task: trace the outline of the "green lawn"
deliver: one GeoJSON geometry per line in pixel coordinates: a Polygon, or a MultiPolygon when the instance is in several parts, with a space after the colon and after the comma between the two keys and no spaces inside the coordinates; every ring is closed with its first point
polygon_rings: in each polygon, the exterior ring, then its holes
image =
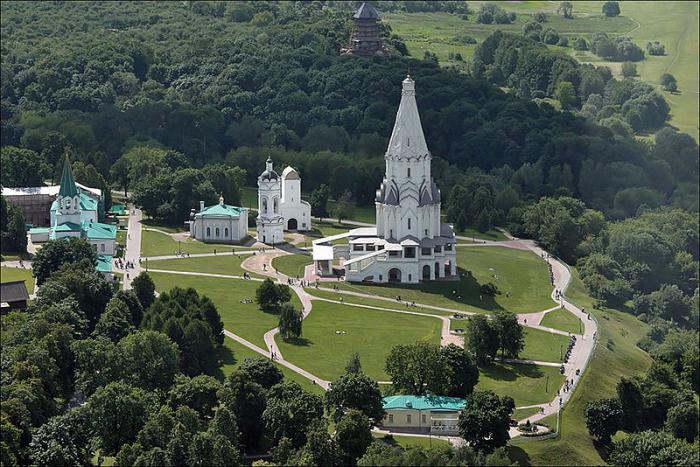
{"type": "Polygon", "coordinates": [[[491,390],[501,396],[507,395],[514,399],[516,406],[524,406],[549,402],[555,398],[557,391],[563,383],[565,377],[559,373],[560,368],[525,364],[510,364],[497,362],[481,368],[477,390],[491,390]]]}
{"type": "Polygon", "coordinates": [[[583,329],[583,325],[580,319],[564,308],[562,308],[546,313],[540,324],[539,325],[577,334],[581,334],[583,329]]]}
{"type": "Polygon", "coordinates": [[[394,345],[412,343],[422,338],[439,344],[441,323],[437,319],[426,317],[408,315],[317,301],[313,305],[312,313],[304,320],[302,337],[294,342],[284,342],[278,334],[276,341],[285,359],[296,364],[323,379],[332,380],[344,373],[344,367],[355,351],[360,355],[363,371],[377,380],[389,380],[384,370],[385,358],[394,345]],[[347,334],[336,334],[336,331],[345,331],[347,334]]]}
{"type": "MultiPolygon", "coordinates": [[[[485,240],[500,241],[507,240],[507,237],[500,231],[495,229],[491,229],[486,232],[480,232],[474,228],[466,228],[463,230],[455,231],[455,235],[467,237],[477,240],[485,240]]],[[[464,242],[461,239],[460,242],[464,242]]]]}
{"type": "Polygon", "coordinates": [[[212,244],[186,239],[181,241],[177,241],[170,236],[153,230],[146,230],[145,227],[142,231],[141,256],[156,256],[175,255],[179,251],[192,254],[199,253],[213,253],[215,249],[218,252],[230,254],[234,247],[240,249],[244,247],[227,244],[212,244]]]}
{"type": "Polygon", "coordinates": [[[512,418],[519,421],[524,419],[539,412],[539,407],[531,407],[533,408],[520,409],[516,409],[513,413],[512,418]]]}
{"type": "MultiPolygon", "coordinates": [[[[403,304],[392,300],[391,301],[378,299],[367,298],[345,294],[338,293],[328,289],[318,288],[320,289],[308,288],[305,290],[310,294],[317,297],[335,300],[343,299],[344,303],[355,304],[383,308],[403,310],[414,312],[445,316],[451,316],[453,313],[445,311],[435,310],[419,306],[413,307],[407,307],[403,304]]],[[[326,288],[329,284],[322,284],[326,288]]]]}
{"type": "Polygon", "coordinates": [[[424,448],[428,448],[432,446],[446,446],[450,444],[447,440],[435,437],[420,437],[400,435],[392,435],[387,439],[384,434],[373,432],[372,434],[374,438],[382,441],[390,445],[398,445],[404,448],[407,448],[413,446],[418,446],[424,448]]]}
{"type": "Polygon", "coordinates": [[[611,309],[595,310],[593,306],[594,301],[588,294],[575,269],[572,280],[566,295],[579,306],[583,306],[597,317],[599,324],[599,341],[589,366],[584,373],[570,402],[566,405],[562,414],[561,438],[542,441],[514,440],[510,451],[521,463],[557,465],[598,465],[604,463],[586,429],[584,411],[588,402],[602,398],[614,397],[616,385],[621,377],[637,375],[645,371],[650,366],[651,358],[636,346],[637,341],[646,334],[649,326],[627,313],[611,309]]]}
{"type": "Polygon", "coordinates": [[[293,278],[296,277],[303,278],[305,267],[313,263],[313,261],[310,255],[293,254],[291,255],[286,255],[274,258],[272,261],[272,266],[281,273],[293,278]]]}
{"type": "Polygon", "coordinates": [[[170,233],[174,233],[183,232],[185,228],[181,225],[172,225],[161,222],[151,219],[147,217],[144,217],[141,222],[145,228],[149,228],[148,227],[164,231],[170,233]]]}
{"type": "Polygon", "coordinates": [[[460,281],[446,281],[428,282],[415,285],[390,284],[379,285],[340,283],[338,287],[391,298],[399,296],[403,299],[431,305],[476,312],[493,311],[503,309],[518,313],[541,311],[555,305],[550,296],[551,290],[547,265],[543,260],[531,252],[502,247],[459,247],[457,257],[457,263],[463,274],[460,281]],[[485,296],[479,292],[480,285],[492,281],[502,293],[494,297],[485,296]],[[468,270],[472,272],[472,277],[463,273],[468,270]]]}
{"type": "Polygon", "coordinates": [[[468,324],[468,320],[464,319],[451,319],[450,322],[450,329],[451,331],[455,331],[457,329],[461,329],[465,331],[468,324]]]}
{"type": "MultiPolygon", "coordinates": [[[[261,282],[238,279],[229,279],[161,273],[150,273],[156,285],[158,291],[166,291],[174,287],[193,287],[201,294],[208,296],[216,305],[226,329],[240,336],[264,349],[266,348],[263,337],[264,333],[278,325],[278,315],[260,310],[256,303],[249,304],[239,303],[243,299],[250,299],[255,300],[255,291],[261,282]]],[[[300,309],[301,305],[295,293],[292,293],[292,303],[300,309]]]]}
{"type": "Polygon", "coordinates": [[[21,280],[25,280],[25,286],[29,294],[32,294],[34,290],[34,280],[31,269],[27,269],[8,267],[0,267],[0,278],[2,282],[9,282],[21,280]]]}
{"type": "MultiPolygon", "coordinates": [[[[147,262],[148,269],[154,269],[198,272],[219,274],[238,275],[242,275],[245,270],[241,266],[242,261],[246,259],[249,255],[233,255],[229,252],[217,256],[209,257],[183,258],[164,260],[151,260],[147,262]]],[[[144,260],[142,267],[147,266],[144,260]]],[[[254,276],[258,275],[250,273],[254,276]]]]}
{"type": "Polygon", "coordinates": [[[525,346],[519,357],[523,359],[551,362],[562,362],[562,354],[566,352],[569,340],[567,336],[557,334],[553,334],[542,330],[524,327],[525,346]]]}
{"type": "MultiPolygon", "coordinates": [[[[221,352],[221,360],[222,360],[220,379],[231,374],[234,370],[238,369],[246,358],[264,358],[262,355],[239,343],[229,338],[225,338],[224,343],[224,348],[221,352]]],[[[282,371],[286,380],[291,380],[297,382],[306,390],[313,393],[321,395],[326,392],[319,386],[314,384],[307,379],[293,371],[277,363],[274,364],[282,371]]]]}

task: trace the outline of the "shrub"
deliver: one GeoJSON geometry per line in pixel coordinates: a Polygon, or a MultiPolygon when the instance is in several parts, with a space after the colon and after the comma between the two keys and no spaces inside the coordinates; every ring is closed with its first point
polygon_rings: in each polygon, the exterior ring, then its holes
{"type": "Polygon", "coordinates": [[[488,283],[482,284],[480,287],[480,293],[489,296],[494,296],[500,293],[498,287],[494,284],[490,282],[488,283]]]}
{"type": "Polygon", "coordinates": [[[666,55],[665,46],[657,41],[653,41],[655,42],[648,42],[646,45],[646,50],[649,55],[658,56],[666,55]]]}
{"type": "Polygon", "coordinates": [[[637,68],[635,64],[631,62],[624,62],[622,65],[621,71],[623,76],[627,78],[637,76],[637,68]]]}
{"type": "Polygon", "coordinates": [[[579,37],[574,40],[573,48],[576,50],[581,50],[583,51],[588,50],[588,44],[584,37],[579,37]]]}

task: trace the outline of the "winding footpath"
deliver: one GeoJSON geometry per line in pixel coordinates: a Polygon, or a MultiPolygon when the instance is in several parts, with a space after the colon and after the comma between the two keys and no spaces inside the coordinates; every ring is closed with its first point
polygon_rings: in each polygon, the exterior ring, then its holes
{"type": "MultiPolygon", "coordinates": [[[[553,276],[552,300],[558,305],[542,311],[518,314],[518,320],[522,325],[554,334],[570,336],[567,332],[539,325],[545,315],[563,307],[582,321],[584,329],[583,334],[576,334],[576,340],[567,363],[563,364],[566,382],[557,392],[557,396],[547,403],[516,407],[520,409],[539,408],[540,412],[523,419],[533,423],[558,412],[570,399],[593,353],[597,331],[597,322],[567,299],[565,292],[571,280],[571,273],[563,262],[551,256],[532,241],[515,238],[504,232],[508,239],[503,241],[481,240],[458,236],[458,240],[470,241],[456,245],[461,248],[485,247],[496,246],[531,251],[549,264],[553,276]],[[557,290],[562,293],[557,299],[557,290]]],[[[389,312],[430,317],[441,320],[441,346],[452,344],[463,346],[463,337],[451,332],[449,316],[413,311],[407,306],[406,310],[389,307],[389,303],[397,303],[396,299],[347,290],[334,290],[323,286],[319,290],[345,295],[387,302],[386,308],[323,298],[311,295],[297,281],[292,280],[291,290],[299,297],[302,304],[304,319],[312,312],[312,301],[315,300],[389,312]]],[[[280,248],[272,248],[255,243],[250,250],[236,251],[236,255],[249,255],[241,264],[242,268],[255,275],[248,280],[262,281],[261,277],[269,277],[281,284],[287,284],[292,279],[272,268],[272,259],[283,255],[307,252],[302,248],[288,244],[280,248]],[[258,246],[266,248],[264,252],[259,251],[258,246]]],[[[266,350],[227,330],[225,336],[291,370],[327,390],[331,383],[285,359],[275,340],[280,329],[274,328],[264,334],[266,350]]],[[[125,259],[133,263],[134,268],[129,270],[129,277],[124,276],[124,288],[130,288],[131,279],[140,273],[139,261],[141,238],[141,211],[130,206],[129,230],[125,259]]],[[[235,279],[244,279],[238,275],[165,270],[149,268],[152,272],[235,279]]],[[[458,309],[415,303],[419,308],[453,314],[472,315],[476,313],[458,309]]],[[[508,363],[529,364],[552,367],[561,367],[562,363],[515,359],[501,359],[508,363]]],[[[148,258],[154,260],[183,258],[175,255],[167,255],[148,258]]],[[[191,254],[190,257],[216,256],[212,253],[191,254]]],[[[349,225],[368,226],[372,224],[345,221],[349,225]]],[[[515,429],[510,429],[511,438],[521,434],[515,429]]],[[[402,305],[410,305],[402,301],[402,305]]]]}

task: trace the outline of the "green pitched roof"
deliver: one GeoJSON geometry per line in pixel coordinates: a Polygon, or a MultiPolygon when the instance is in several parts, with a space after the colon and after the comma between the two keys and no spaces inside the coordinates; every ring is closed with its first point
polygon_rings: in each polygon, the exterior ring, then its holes
{"type": "Polygon", "coordinates": [[[112,273],[112,263],[113,257],[106,255],[98,255],[97,260],[96,271],[103,273],[112,273]]]}
{"type": "Polygon", "coordinates": [[[97,222],[83,222],[81,226],[85,236],[89,239],[116,239],[116,226],[97,222]]]}
{"type": "Polygon", "coordinates": [[[64,160],[63,172],[62,173],[59,193],[59,197],[75,197],[78,193],[77,187],[74,179],[69,159],[67,153],[64,160]]]}
{"type": "Polygon", "coordinates": [[[199,213],[197,213],[195,217],[234,217],[239,218],[244,208],[223,204],[217,204],[205,208],[204,210],[199,213]]]}
{"type": "Polygon", "coordinates": [[[458,411],[462,409],[466,406],[466,401],[460,398],[441,396],[424,396],[402,395],[383,397],[383,408],[386,410],[396,409],[415,410],[450,411],[458,411]]]}

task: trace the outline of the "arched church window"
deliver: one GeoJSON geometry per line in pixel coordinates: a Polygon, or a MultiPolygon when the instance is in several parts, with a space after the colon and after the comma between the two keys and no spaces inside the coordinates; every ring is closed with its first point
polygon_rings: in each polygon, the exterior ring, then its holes
{"type": "Polygon", "coordinates": [[[211,231],[210,227],[207,227],[206,232],[207,237],[210,237],[211,235],[211,231]]]}
{"type": "Polygon", "coordinates": [[[224,233],[225,237],[228,238],[229,234],[229,229],[227,228],[225,228],[224,233]]]}
{"type": "Polygon", "coordinates": [[[263,198],[262,203],[262,209],[263,213],[267,213],[268,212],[267,199],[268,198],[263,198]]]}
{"type": "Polygon", "coordinates": [[[409,231],[411,228],[411,218],[408,218],[408,222],[407,223],[409,231]]]}
{"type": "Polygon", "coordinates": [[[273,205],[274,213],[278,213],[278,198],[274,198],[273,201],[273,205]]]}
{"type": "Polygon", "coordinates": [[[409,168],[407,168],[407,177],[411,177],[411,169],[409,168]]]}
{"type": "Polygon", "coordinates": [[[218,237],[219,237],[220,233],[220,229],[217,227],[215,230],[215,236],[218,237]]]}

